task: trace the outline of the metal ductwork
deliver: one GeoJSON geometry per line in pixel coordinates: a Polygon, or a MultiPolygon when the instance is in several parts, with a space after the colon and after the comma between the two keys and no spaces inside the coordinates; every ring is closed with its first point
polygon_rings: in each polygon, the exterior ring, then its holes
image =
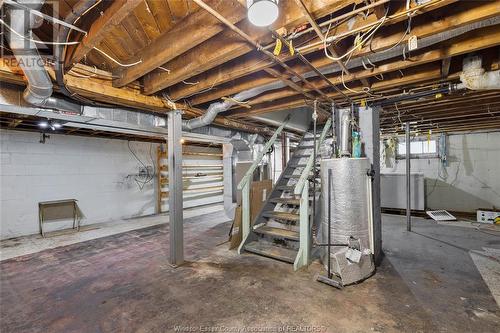
{"type": "Polygon", "coordinates": [[[205,114],[199,117],[187,120],[184,120],[182,126],[184,130],[190,130],[209,125],[211,124],[219,113],[229,110],[230,107],[260,94],[267,91],[281,88],[286,85],[280,81],[269,84],[243,91],[235,95],[231,98],[221,102],[212,103],[208,108],[205,114]]]}
{"type": "MultiPolygon", "coordinates": [[[[8,12],[8,16],[12,30],[6,35],[10,46],[19,65],[27,79],[28,83],[26,90],[24,92],[23,97],[26,102],[32,105],[77,113],[82,113],[82,105],[52,96],[53,90],[52,81],[44,67],[44,62],[38,51],[35,43],[30,40],[31,36],[30,32],[38,17],[27,13],[22,9],[9,8],[8,12]],[[25,15],[30,15],[29,20],[25,20],[25,15]]],[[[34,10],[40,10],[45,0],[18,0],[18,2],[34,10]]]]}
{"type": "Polygon", "coordinates": [[[500,70],[486,72],[482,66],[482,60],[480,56],[473,56],[471,57],[466,57],[463,62],[463,70],[460,76],[461,81],[466,88],[472,90],[491,90],[500,89],[500,70]]]}
{"type": "Polygon", "coordinates": [[[341,114],[340,121],[340,156],[351,156],[350,142],[351,132],[351,109],[344,109],[341,114]]]}

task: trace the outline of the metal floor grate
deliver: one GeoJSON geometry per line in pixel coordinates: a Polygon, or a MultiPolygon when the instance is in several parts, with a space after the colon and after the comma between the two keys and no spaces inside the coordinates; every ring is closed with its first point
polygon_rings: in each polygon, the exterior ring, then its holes
{"type": "Polygon", "coordinates": [[[455,221],[456,219],[455,217],[445,210],[438,210],[434,211],[426,211],[427,215],[428,215],[433,219],[436,221],[455,221]]]}

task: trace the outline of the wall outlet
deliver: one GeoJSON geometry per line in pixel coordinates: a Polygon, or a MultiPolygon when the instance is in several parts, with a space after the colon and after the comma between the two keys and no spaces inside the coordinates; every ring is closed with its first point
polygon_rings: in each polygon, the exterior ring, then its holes
{"type": "Polygon", "coordinates": [[[153,167],[148,165],[148,166],[145,167],[141,166],[139,167],[138,174],[139,177],[146,177],[153,174],[153,167]]]}

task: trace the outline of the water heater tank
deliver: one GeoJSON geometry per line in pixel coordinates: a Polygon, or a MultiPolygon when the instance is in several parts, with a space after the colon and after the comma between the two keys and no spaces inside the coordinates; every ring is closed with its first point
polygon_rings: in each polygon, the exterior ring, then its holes
{"type": "MultiPolygon", "coordinates": [[[[371,241],[371,219],[372,215],[370,179],[368,175],[371,169],[371,165],[368,158],[339,158],[335,159],[325,159],[321,161],[321,179],[322,199],[319,230],[318,235],[320,243],[327,244],[328,240],[328,212],[330,208],[331,224],[331,244],[347,244],[353,238],[359,241],[360,249],[363,255],[360,261],[354,262],[348,258],[349,248],[345,246],[337,246],[331,247],[330,254],[334,273],[342,277],[344,284],[352,283],[367,277],[371,274],[374,268],[371,250],[373,245],[371,241]],[[331,169],[331,187],[329,196],[328,175],[331,169]]],[[[327,247],[322,245],[322,262],[326,265],[328,257],[327,247]]]]}

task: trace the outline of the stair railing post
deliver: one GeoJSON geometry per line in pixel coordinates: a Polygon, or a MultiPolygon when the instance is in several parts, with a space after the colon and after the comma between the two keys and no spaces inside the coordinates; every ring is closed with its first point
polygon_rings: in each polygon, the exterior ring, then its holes
{"type": "MultiPolygon", "coordinates": [[[[299,221],[300,223],[299,229],[300,233],[299,238],[299,250],[294,263],[294,269],[296,270],[303,266],[307,266],[310,260],[311,244],[311,225],[309,217],[309,185],[308,180],[310,172],[315,169],[315,161],[314,156],[310,156],[306,165],[295,187],[294,192],[296,196],[300,195],[299,221]]],[[[331,124],[331,120],[328,119],[324,126],[323,130],[315,145],[316,151],[319,150],[319,147],[324,140],[331,124]]],[[[313,200],[315,200],[316,193],[313,193],[313,200]]]]}
{"type": "Polygon", "coordinates": [[[298,254],[294,263],[294,270],[297,270],[301,267],[309,265],[310,257],[311,245],[310,230],[309,207],[309,185],[307,181],[303,186],[300,200],[299,217],[300,221],[299,230],[299,249],[298,254]]]}
{"type": "Polygon", "coordinates": [[[242,191],[242,238],[243,240],[247,238],[250,231],[250,181],[246,181],[244,185],[242,191]]]}

